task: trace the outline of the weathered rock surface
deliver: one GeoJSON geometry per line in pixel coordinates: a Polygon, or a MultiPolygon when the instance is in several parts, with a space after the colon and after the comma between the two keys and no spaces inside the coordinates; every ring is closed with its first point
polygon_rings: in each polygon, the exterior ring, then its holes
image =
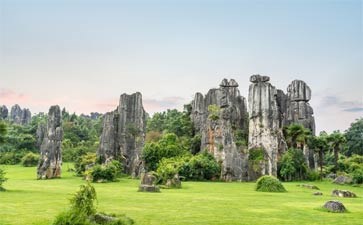
{"type": "Polygon", "coordinates": [[[39,123],[36,131],[36,145],[39,149],[40,148],[43,141],[45,135],[47,131],[47,127],[46,124],[42,123],[39,123]]]}
{"type": "Polygon", "coordinates": [[[310,189],[320,190],[316,185],[306,184],[301,184],[297,185],[297,186],[310,189]]]}
{"type": "Polygon", "coordinates": [[[160,188],[156,185],[157,179],[152,173],[141,173],[141,183],[139,187],[139,191],[144,192],[160,192],[160,188]]]}
{"type": "MultiPolygon", "coordinates": [[[[306,128],[310,130],[313,135],[315,135],[315,120],[313,114],[313,110],[309,103],[311,96],[311,90],[309,86],[305,82],[301,80],[295,80],[287,87],[287,104],[284,125],[289,125],[293,123],[301,124],[306,128]]],[[[306,160],[307,164],[310,168],[314,168],[314,151],[308,148],[307,144],[304,148],[304,153],[306,160]]]]}
{"type": "Polygon", "coordinates": [[[196,93],[192,105],[191,121],[192,119],[196,131],[201,133],[201,149],[206,150],[212,154],[221,165],[222,169],[221,176],[221,180],[247,180],[247,157],[246,150],[248,127],[246,101],[244,97],[240,95],[238,88],[238,83],[234,80],[223,79],[219,88],[210,89],[204,97],[202,93],[196,93]],[[207,109],[213,105],[216,111],[212,112],[207,109]],[[246,137],[237,137],[238,132],[246,137]]]}
{"type": "MultiPolygon", "coordinates": [[[[249,88],[249,141],[248,148],[252,151],[255,149],[263,149],[265,153],[265,163],[260,164],[261,173],[260,175],[268,174],[269,175],[277,176],[277,160],[279,153],[279,151],[284,143],[281,125],[281,121],[282,103],[278,102],[277,98],[279,91],[269,83],[269,77],[257,75],[253,75],[250,79],[252,83],[249,88]]],[[[280,92],[281,98],[284,98],[283,93],[280,92]]],[[[251,178],[249,179],[254,179],[257,177],[251,178]]]]}
{"type": "Polygon", "coordinates": [[[31,114],[30,110],[25,108],[23,109],[17,104],[13,106],[12,106],[9,119],[12,122],[16,124],[22,125],[26,125],[30,123],[31,119],[31,114]]]}
{"type": "Polygon", "coordinates": [[[336,177],[333,182],[333,183],[338,184],[348,184],[352,183],[352,178],[350,177],[341,175],[341,176],[336,177]]]}
{"type": "Polygon", "coordinates": [[[333,190],[332,192],[332,196],[342,197],[353,198],[357,197],[356,194],[347,190],[333,190]]]}
{"type": "Polygon", "coordinates": [[[346,209],[344,205],[341,202],[337,201],[331,200],[327,202],[326,202],[323,207],[324,208],[331,212],[335,212],[342,213],[346,211],[346,209]]]}
{"type": "Polygon", "coordinates": [[[56,106],[51,106],[49,110],[48,116],[48,120],[46,130],[40,149],[40,158],[37,170],[37,175],[38,179],[44,179],[57,178],[61,177],[62,154],[61,147],[63,136],[62,121],[62,117],[60,108],[57,104],[56,106]]]}
{"type": "Polygon", "coordinates": [[[1,105],[3,106],[0,106],[0,119],[3,119],[4,120],[8,118],[8,109],[5,105],[1,105]]]}
{"type": "Polygon", "coordinates": [[[179,174],[175,174],[173,178],[172,179],[168,179],[165,185],[166,187],[171,188],[181,188],[181,183],[180,179],[179,174]]]}
{"type": "Polygon", "coordinates": [[[121,95],[118,108],[115,111],[107,113],[104,116],[103,131],[100,140],[100,145],[97,154],[105,164],[113,160],[121,160],[124,167],[124,172],[135,177],[139,176],[143,168],[143,164],[141,158],[142,149],[145,141],[146,123],[146,113],[142,104],[142,94],[138,92],[130,95],[125,94],[121,95]]]}

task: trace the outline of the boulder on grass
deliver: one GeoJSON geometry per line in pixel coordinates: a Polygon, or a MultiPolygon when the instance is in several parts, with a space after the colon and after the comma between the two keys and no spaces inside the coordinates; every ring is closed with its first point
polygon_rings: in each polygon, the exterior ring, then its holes
{"type": "Polygon", "coordinates": [[[352,178],[348,176],[344,176],[343,175],[336,177],[333,182],[333,183],[338,184],[348,184],[352,183],[352,178]]]}
{"type": "Polygon", "coordinates": [[[316,185],[306,184],[300,184],[296,186],[307,188],[310,189],[320,190],[316,185]]]}
{"type": "Polygon", "coordinates": [[[314,192],[313,195],[323,195],[323,193],[321,192],[314,192]]]}
{"type": "Polygon", "coordinates": [[[347,190],[336,190],[336,189],[332,191],[332,196],[343,197],[349,198],[353,198],[357,197],[356,194],[347,190]]]}
{"type": "Polygon", "coordinates": [[[346,208],[345,207],[341,202],[333,200],[329,200],[331,201],[326,202],[323,207],[324,208],[328,210],[329,212],[333,212],[340,213],[346,212],[346,208]]]}
{"type": "Polygon", "coordinates": [[[172,179],[168,179],[165,185],[168,188],[181,188],[181,183],[180,178],[178,174],[177,175],[176,173],[172,179]]]}
{"type": "Polygon", "coordinates": [[[157,179],[155,175],[151,173],[142,173],[141,176],[141,183],[139,187],[139,191],[142,192],[160,192],[160,189],[156,184],[157,179]]]}

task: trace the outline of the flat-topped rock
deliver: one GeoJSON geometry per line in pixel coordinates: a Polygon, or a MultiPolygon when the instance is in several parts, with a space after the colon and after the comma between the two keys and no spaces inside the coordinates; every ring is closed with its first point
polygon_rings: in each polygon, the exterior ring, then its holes
{"type": "Polygon", "coordinates": [[[262,76],[258,74],[256,75],[252,75],[250,78],[250,82],[255,83],[263,82],[267,82],[271,79],[270,78],[269,76],[262,76]]]}

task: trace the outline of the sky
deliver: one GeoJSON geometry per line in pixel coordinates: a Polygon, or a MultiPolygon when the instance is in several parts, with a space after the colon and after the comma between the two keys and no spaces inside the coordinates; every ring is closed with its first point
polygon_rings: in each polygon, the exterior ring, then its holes
{"type": "Polygon", "coordinates": [[[4,104],[9,108],[17,102],[22,107],[30,108],[33,113],[47,111],[51,105],[58,104],[69,111],[78,113],[105,112],[115,109],[122,93],[142,92],[145,111],[152,113],[172,108],[182,109],[183,105],[190,102],[196,92],[206,93],[211,88],[217,87],[223,78],[233,78],[238,82],[241,95],[248,97],[249,77],[254,74],[267,75],[274,86],[285,91],[293,79],[303,79],[312,89],[311,105],[314,109],[317,131],[346,130],[355,119],[363,116],[363,43],[362,0],[258,0],[254,1],[208,0],[143,0],[112,0],[0,0],[0,105],[4,104]]]}

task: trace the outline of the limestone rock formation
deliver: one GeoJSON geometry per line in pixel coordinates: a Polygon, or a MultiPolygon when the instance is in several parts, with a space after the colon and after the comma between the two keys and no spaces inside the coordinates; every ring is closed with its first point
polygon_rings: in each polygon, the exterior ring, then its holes
{"type": "Polygon", "coordinates": [[[288,99],[286,113],[286,126],[292,123],[296,123],[301,124],[312,132],[312,134],[315,134],[315,121],[313,115],[313,110],[309,103],[311,96],[311,90],[309,86],[303,81],[299,80],[295,80],[287,87],[287,97],[288,99]]]}
{"type": "Polygon", "coordinates": [[[8,118],[8,109],[5,105],[1,105],[3,106],[0,106],[0,119],[3,119],[4,120],[8,118]]]}
{"type": "Polygon", "coordinates": [[[121,95],[118,108],[115,111],[107,113],[104,116],[103,131],[101,135],[99,148],[96,154],[99,156],[103,163],[107,163],[113,160],[121,160],[124,167],[124,172],[133,176],[134,177],[139,176],[143,168],[143,164],[141,158],[142,149],[145,141],[146,123],[146,117],[147,115],[142,104],[142,94],[138,92],[130,95],[125,94],[121,95]]]}
{"type": "MultiPolygon", "coordinates": [[[[259,149],[264,150],[264,161],[260,165],[260,174],[256,176],[267,174],[277,176],[277,162],[279,151],[284,142],[281,126],[281,112],[284,111],[282,107],[282,103],[277,100],[277,98],[279,91],[282,99],[283,97],[282,93],[268,82],[270,78],[266,76],[254,75],[249,79],[252,83],[249,88],[249,143],[248,148],[252,151],[259,149]]],[[[258,177],[250,177],[252,180],[258,177]]]]}
{"type": "Polygon", "coordinates": [[[61,177],[61,173],[62,157],[61,147],[63,136],[62,121],[62,117],[60,108],[57,104],[56,106],[51,106],[49,110],[48,116],[48,120],[46,130],[40,149],[40,158],[37,170],[37,175],[38,179],[44,179],[57,178],[61,177]]]}
{"type": "Polygon", "coordinates": [[[9,120],[16,124],[22,125],[26,125],[30,123],[31,119],[31,114],[30,110],[25,108],[23,109],[17,104],[13,106],[12,106],[10,114],[9,120]]]}
{"type": "Polygon", "coordinates": [[[36,132],[36,145],[39,149],[40,148],[43,141],[45,135],[47,131],[47,127],[46,124],[40,122],[39,124],[38,122],[38,126],[36,132]]]}
{"type": "Polygon", "coordinates": [[[348,176],[341,175],[337,177],[336,177],[333,182],[333,183],[338,184],[351,184],[353,180],[352,179],[352,178],[348,176]]]}
{"type": "Polygon", "coordinates": [[[338,201],[330,200],[331,201],[327,201],[324,205],[323,208],[324,208],[331,212],[336,212],[341,213],[346,212],[346,208],[345,207],[342,203],[338,201]]]}
{"type": "Polygon", "coordinates": [[[201,93],[196,93],[192,105],[191,121],[192,119],[196,131],[201,133],[201,149],[206,150],[212,154],[221,165],[222,168],[221,179],[226,180],[247,180],[247,174],[246,149],[248,128],[247,123],[247,111],[245,98],[240,95],[238,88],[238,83],[234,80],[223,79],[219,88],[210,89],[204,97],[201,93]]]}

